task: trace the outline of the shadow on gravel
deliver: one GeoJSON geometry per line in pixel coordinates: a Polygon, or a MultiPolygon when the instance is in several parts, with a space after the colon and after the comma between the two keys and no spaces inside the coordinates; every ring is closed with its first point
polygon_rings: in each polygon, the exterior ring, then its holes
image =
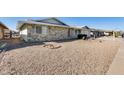
{"type": "MultiPolygon", "coordinates": [[[[36,46],[41,45],[45,45],[46,42],[32,42],[28,43],[21,41],[18,43],[14,43],[6,41],[4,41],[5,44],[6,42],[6,45],[1,49],[0,50],[3,51],[3,50],[8,51],[15,49],[28,47],[31,46],[35,46],[38,45],[36,46]]],[[[49,42],[54,42],[59,43],[68,42],[72,42],[78,39],[72,39],[70,40],[62,40],[48,41],[49,42]]],[[[2,43],[3,43],[3,42],[2,42],[2,43]]]]}
{"type": "Polygon", "coordinates": [[[0,41],[0,52],[5,51],[9,51],[14,49],[23,48],[31,46],[40,45],[45,44],[43,42],[29,43],[27,43],[22,41],[14,42],[11,40],[2,40],[4,41],[0,41]]]}
{"type": "Polygon", "coordinates": [[[8,44],[5,48],[6,51],[9,51],[14,49],[23,48],[31,46],[39,45],[43,45],[45,43],[27,43],[23,42],[25,43],[13,44],[8,44]]]}

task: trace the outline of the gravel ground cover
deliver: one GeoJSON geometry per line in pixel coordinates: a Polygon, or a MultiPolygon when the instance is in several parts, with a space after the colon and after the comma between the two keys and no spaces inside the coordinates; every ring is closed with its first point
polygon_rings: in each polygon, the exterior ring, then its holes
{"type": "Polygon", "coordinates": [[[14,45],[14,49],[9,49],[9,50],[5,52],[4,56],[1,58],[0,67],[0,74],[4,74],[11,75],[15,74],[24,75],[80,75],[84,74],[93,75],[99,75],[106,74],[117,52],[120,45],[119,39],[114,39],[109,38],[109,40],[101,38],[100,39],[92,40],[85,40],[87,41],[81,40],[73,40],[62,42],[46,42],[43,44],[38,44],[34,45],[28,44],[24,45],[20,44],[14,45]],[[61,47],[57,48],[55,48],[59,46],[61,47]],[[49,46],[50,44],[50,48],[49,46]],[[52,45],[52,49],[51,47],[52,45]]]}

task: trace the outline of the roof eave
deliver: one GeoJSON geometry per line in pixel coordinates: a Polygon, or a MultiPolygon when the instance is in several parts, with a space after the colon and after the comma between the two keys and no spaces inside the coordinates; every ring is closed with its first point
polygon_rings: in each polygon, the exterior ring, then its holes
{"type": "Polygon", "coordinates": [[[1,25],[7,29],[9,29],[6,25],[1,22],[0,23],[1,25]]]}
{"type": "Polygon", "coordinates": [[[44,23],[31,21],[20,21],[20,24],[19,22],[16,29],[18,30],[22,28],[21,27],[25,24],[29,24],[40,25],[52,26],[57,27],[61,27],[73,29],[80,29],[81,30],[83,28],[79,27],[67,26],[60,25],[52,24],[44,23]]]}
{"type": "Polygon", "coordinates": [[[24,21],[20,23],[19,22],[16,29],[18,30],[25,24],[29,24],[40,25],[53,26],[58,27],[62,27],[69,28],[69,26],[56,25],[52,24],[45,23],[37,22],[30,22],[32,21],[28,22],[24,21]]]}

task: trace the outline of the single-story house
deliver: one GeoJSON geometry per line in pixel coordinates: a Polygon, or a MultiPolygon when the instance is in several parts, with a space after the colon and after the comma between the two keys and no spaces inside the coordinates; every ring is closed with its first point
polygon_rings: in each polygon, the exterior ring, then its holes
{"type": "Polygon", "coordinates": [[[91,28],[87,27],[89,26],[86,26],[82,27],[82,34],[86,34],[89,39],[91,36],[91,30],[92,32],[91,28]]]}
{"type": "MultiPolygon", "coordinates": [[[[20,37],[27,42],[43,41],[48,41],[57,40],[68,39],[77,38],[78,34],[83,34],[84,32],[84,28],[78,27],[73,27],[68,25],[61,21],[56,18],[46,18],[48,19],[38,20],[33,20],[19,21],[17,25],[17,31],[18,29],[20,33],[20,37]]],[[[89,32],[86,33],[89,37],[90,33],[91,32],[87,33],[89,32]]],[[[89,31],[88,29],[87,31],[89,31]]]]}
{"type": "Polygon", "coordinates": [[[99,37],[103,36],[104,32],[100,31],[102,30],[95,29],[91,29],[92,36],[96,38],[99,37]]]}
{"type": "Polygon", "coordinates": [[[121,31],[109,30],[102,30],[102,33],[103,31],[105,36],[110,36],[117,37],[121,35],[120,32],[121,31]]]}
{"type": "Polygon", "coordinates": [[[11,36],[10,32],[11,34],[11,32],[7,26],[1,22],[0,23],[0,39],[10,38],[11,36]]]}
{"type": "Polygon", "coordinates": [[[108,31],[104,32],[105,34],[106,35],[116,37],[121,36],[121,31],[110,30],[112,31],[108,31]]]}
{"type": "Polygon", "coordinates": [[[95,37],[108,36],[110,36],[117,37],[121,35],[120,31],[108,30],[95,29],[92,29],[91,31],[95,37]]]}

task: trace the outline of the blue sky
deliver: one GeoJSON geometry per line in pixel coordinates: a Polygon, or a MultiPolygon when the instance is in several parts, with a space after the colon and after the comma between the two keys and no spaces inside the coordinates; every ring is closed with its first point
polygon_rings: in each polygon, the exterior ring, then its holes
{"type": "MultiPolygon", "coordinates": [[[[124,30],[124,17],[56,17],[59,19],[69,25],[74,26],[84,26],[86,25],[90,27],[99,29],[114,30],[124,30]]],[[[11,29],[15,30],[16,28],[17,21],[19,21],[27,19],[43,19],[46,17],[0,17],[0,21],[2,22],[11,29]]]]}

